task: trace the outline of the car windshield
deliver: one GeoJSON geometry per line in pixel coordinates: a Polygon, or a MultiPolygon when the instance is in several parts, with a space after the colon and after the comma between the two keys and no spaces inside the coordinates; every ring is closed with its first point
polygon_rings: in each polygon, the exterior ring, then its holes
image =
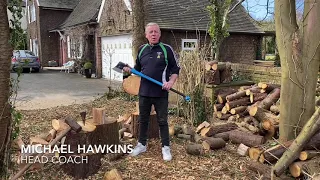
{"type": "Polygon", "coordinates": [[[36,55],[32,52],[27,50],[16,50],[13,52],[13,56],[18,57],[33,57],[36,55]]]}

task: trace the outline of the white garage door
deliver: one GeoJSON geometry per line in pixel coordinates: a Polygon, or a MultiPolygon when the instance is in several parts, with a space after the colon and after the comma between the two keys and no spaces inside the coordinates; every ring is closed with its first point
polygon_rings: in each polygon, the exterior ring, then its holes
{"type": "Polygon", "coordinates": [[[102,37],[101,41],[102,59],[102,77],[108,79],[110,79],[110,74],[111,76],[111,80],[123,81],[122,73],[119,73],[111,69],[120,61],[129,64],[132,68],[134,64],[134,61],[132,55],[132,35],[118,35],[120,36],[102,37]]]}

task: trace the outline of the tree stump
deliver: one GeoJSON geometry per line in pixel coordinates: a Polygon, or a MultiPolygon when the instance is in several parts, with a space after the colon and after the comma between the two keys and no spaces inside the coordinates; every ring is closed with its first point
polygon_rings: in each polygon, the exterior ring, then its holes
{"type": "MultiPolygon", "coordinates": [[[[147,132],[148,138],[148,139],[152,139],[153,138],[158,139],[160,136],[160,131],[157,119],[157,116],[155,112],[151,113],[150,116],[148,130],[148,134],[147,132]]],[[[139,113],[135,112],[136,113],[132,113],[131,118],[132,116],[131,131],[134,138],[138,138],[139,136],[140,129],[139,122],[139,113]]]]}
{"type": "Polygon", "coordinates": [[[69,154],[67,153],[59,155],[68,158],[77,156],[79,162],[83,158],[81,163],[65,163],[61,165],[61,167],[65,173],[77,179],[85,178],[98,172],[98,171],[101,166],[101,159],[105,153],[108,153],[110,149],[114,152],[117,151],[116,146],[120,144],[119,139],[119,127],[118,123],[116,119],[105,118],[105,119],[98,122],[103,122],[103,124],[99,124],[91,119],[85,121],[85,125],[81,120],[77,123],[82,126],[82,131],[78,133],[71,131],[66,135],[65,144],[69,146],[71,151],[75,153],[69,154]],[[94,146],[98,146],[105,147],[104,151],[100,150],[100,152],[86,152],[90,146],[95,150],[94,146]],[[83,150],[78,149],[79,145],[83,150]],[[112,147],[108,149],[111,145],[112,147]]]}

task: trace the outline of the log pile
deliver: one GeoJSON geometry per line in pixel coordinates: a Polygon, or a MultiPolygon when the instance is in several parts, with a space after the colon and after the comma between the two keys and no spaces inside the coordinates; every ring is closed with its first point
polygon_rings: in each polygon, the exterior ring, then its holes
{"type": "Polygon", "coordinates": [[[222,83],[228,83],[232,81],[232,75],[231,64],[229,63],[213,61],[210,61],[205,64],[206,75],[205,73],[205,81],[207,84],[211,84],[218,85],[222,83]]]}
{"type": "Polygon", "coordinates": [[[279,121],[279,116],[280,114],[279,109],[280,89],[280,85],[266,83],[260,82],[262,83],[255,84],[251,86],[243,86],[239,88],[235,91],[234,89],[221,93],[217,95],[217,101],[213,108],[214,112],[213,116],[218,119],[228,122],[233,122],[237,124],[241,130],[254,135],[263,136],[263,143],[267,140],[277,136],[279,121]]]}

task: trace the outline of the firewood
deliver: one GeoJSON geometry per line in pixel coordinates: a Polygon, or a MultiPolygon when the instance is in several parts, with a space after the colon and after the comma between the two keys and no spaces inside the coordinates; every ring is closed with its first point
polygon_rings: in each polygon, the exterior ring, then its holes
{"type": "Polygon", "coordinates": [[[122,83],[123,90],[129,94],[134,95],[138,95],[139,91],[141,78],[138,76],[134,75],[130,75],[129,77],[124,79],[122,83]]]}
{"type": "Polygon", "coordinates": [[[49,142],[56,137],[56,135],[57,131],[55,129],[51,129],[48,133],[43,133],[37,136],[49,142]]]}
{"type": "Polygon", "coordinates": [[[184,133],[182,131],[182,127],[178,125],[173,125],[169,127],[169,135],[174,136],[178,134],[184,133]]]}
{"type": "Polygon", "coordinates": [[[271,84],[267,83],[263,85],[262,89],[265,89],[267,91],[265,92],[270,92],[276,88],[279,88],[279,90],[281,86],[277,84],[271,84]]]}
{"type": "Polygon", "coordinates": [[[127,132],[127,128],[123,128],[119,130],[119,137],[122,138],[124,137],[124,132],[127,132]]]}
{"type": "Polygon", "coordinates": [[[245,90],[246,91],[246,95],[248,96],[252,93],[260,93],[261,88],[256,86],[254,87],[253,87],[249,89],[245,90]]]}
{"type": "Polygon", "coordinates": [[[241,156],[248,156],[248,153],[249,147],[241,143],[238,147],[237,149],[237,153],[241,156]]]}
{"type": "Polygon", "coordinates": [[[319,160],[320,162],[320,158],[319,157],[309,160],[305,161],[301,161],[295,162],[289,166],[289,168],[290,172],[293,177],[299,177],[304,174],[306,174],[309,176],[318,175],[319,173],[320,165],[319,160]]]}
{"type": "Polygon", "coordinates": [[[238,91],[240,92],[236,92],[227,96],[226,97],[227,102],[229,102],[240,98],[246,96],[246,92],[244,91],[238,91]]]}
{"type": "Polygon", "coordinates": [[[257,147],[253,147],[249,148],[248,153],[248,154],[250,158],[250,159],[255,160],[259,160],[259,159],[261,155],[264,151],[264,149],[258,146],[257,147]]]}
{"type": "Polygon", "coordinates": [[[249,115],[248,108],[246,110],[240,113],[236,114],[236,117],[237,119],[247,117],[245,116],[249,115]]]}
{"type": "Polygon", "coordinates": [[[244,91],[244,90],[252,88],[252,86],[241,86],[239,89],[239,91],[244,91]]]}
{"type": "Polygon", "coordinates": [[[232,108],[230,111],[231,114],[238,114],[246,110],[247,108],[247,106],[237,106],[239,107],[232,108]]]}
{"type": "Polygon", "coordinates": [[[226,69],[226,65],[227,67],[226,63],[216,63],[212,65],[212,69],[216,71],[219,70],[219,71],[222,70],[226,69]]]}
{"type": "Polygon", "coordinates": [[[285,142],[281,144],[277,145],[274,146],[264,151],[264,152],[259,158],[259,162],[263,163],[266,162],[270,164],[272,164],[278,160],[283,154],[287,148],[291,145],[292,141],[288,142],[285,142]]]}
{"type": "Polygon", "coordinates": [[[221,94],[218,94],[217,97],[218,102],[221,104],[226,102],[226,96],[227,96],[236,92],[238,91],[235,89],[228,89],[228,91],[221,94]]]}
{"type": "Polygon", "coordinates": [[[300,154],[299,159],[302,161],[308,160],[313,158],[314,157],[319,156],[320,154],[320,152],[316,150],[304,150],[306,151],[302,151],[300,154]]]}
{"type": "Polygon", "coordinates": [[[25,144],[20,136],[17,137],[17,138],[13,140],[14,147],[19,150],[21,150],[22,146],[25,145],[25,144]]]}
{"type": "Polygon", "coordinates": [[[256,101],[261,101],[267,97],[267,93],[251,93],[250,96],[250,102],[253,103],[258,102],[256,101]]]}
{"type": "Polygon", "coordinates": [[[60,120],[55,119],[53,120],[52,121],[52,126],[57,132],[57,133],[62,131],[63,130],[67,129],[69,127],[68,124],[65,123],[64,120],[58,119],[60,120]]]}
{"type": "Polygon", "coordinates": [[[104,124],[105,118],[105,108],[92,108],[93,122],[99,124],[104,124]]]}
{"type": "Polygon", "coordinates": [[[195,133],[194,130],[190,129],[192,128],[190,127],[186,124],[185,123],[182,127],[182,130],[183,134],[189,135],[193,135],[195,133]]]}
{"type": "Polygon", "coordinates": [[[216,117],[220,119],[222,117],[223,113],[221,112],[217,112],[215,113],[216,117]]]}
{"type": "Polygon", "coordinates": [[[228,118],[227,122],[235,122],[237,119],[236,115],[232,115],[228,118]]]}
{"type": "Polygon", "coordinates": [[[228,112],[227,108],[228,107],[224,106],[221,111],[222,114],[227,114],[228,112]]]}
{"type": "Polygon", "coordinates": [[[259,82],[258,85],[258,87],[262,88],[263,89],[264,89],[268,86],[267,83],[263,82],[259,82]]]}
{"type": "Polygon", "coordinates": [[[201,143],[203,139],[203,137],[202,137],[198,134],[194,134],[194,138],[193,136],[194,142],[199,143],[201,143]]]}
{"type": "MultiPolygon", "coordinates": [[[[149,120],[148,136],[148,139],[152,139],[153,138],[158,139],[160,136],[160,132],[158,123],[157,116],[156,114],[151,114],[149,120]]],[[[139,114],[135,113],[132,113],[131,116],[132,120],[130,128],[130,133],[131,131],[134,138],[139,137],[140,126],[139,125],[139,114]]]]}
{"type": "Polygon", "coordinates": [[[230,114],[224,114],[218,119],[223,120],[228,120],[228,118],[232,115],[230,114]]]}
{"type": "Polygon", "coordinates": [[[201,131],[201,135],[204,136],[210,137],[216,134],[229,131],[239,128],[238,127],[235,123],[224,123],[226,124],[222,124],[214,126],[213,126],[206,128],[205,127],[203,131],[201,131]]]}
{"type": "Polygon", "coordinates": [[[230,83],[232,80],[232,74],[231,63],[227,62],[226,64],[226,68],[221,70],[219,70],[220,74],[221,83],[230,83]]]}
{"type": "Polygon", "coordinates": [[[191,140],[192,135],[191,137],[191,135],[183,134],[178,134],[177,137],[182,139],[191,140]]]}
{"type": "Polygon", "coordinates": [[[259,135],[255,135],[250,133],[244,132],[237,130],[236,130],[229,133],[229,139],[230,139],[232,143],[239,144],[244,144],[250,147],[251,147],[263,144],[264,142],[264,137],[259,135]]]}
{"type": "Polygon", "coordinates": [[[214,104],[214,112],[216,112],[221,111],[224,106],[224,104],[214,104]]]}
{"type": "Polygon", "coordinates": [[[196,133],[199,133],[201,130],[202,129],[205,127],[209,127],[210,125],[211,124],[206,121],[202,122],[196,129],[196,133]]]}
{"type": "Polygon", "coordinates": [[[250,104],[251,104],[250,99],[249,97],[243,97],[243,98],[232,101],[225,103],[226,108],[228,111],[235,107],[240,106],[246,106],[250,104]]]}
{"type": "Polygon", "coordinates": [[[221,138],[225,141],[229,141],[229,133],[230,131],[226,132],[224,132],[215,134],[213,137],[216,138],[221,138]]]}
{"type": "Polygon", "coordinates": [[[274,124],[278,124],[279,122],[279,117],[276,117],[278,116],[272,114],[271,112],[261,108],[257,106],[254,106],[253,108],[252,106],[249,112],[250,115],[254,117],[259,121],[262,122],[265,120],[269,120],[274,124]]]}
{"type": "Polygon", "coordinates": [[[105,173],[104,178],[104,180],[121,180],[123,179],[121,174],[120,173],[117,169],[114,169],[110,170],[111,171],[105,173]]]}
{"type": "Polygon", "coordinates": [[[208,71],[212,69],[212,66],[213,64],[217,64],[219,62],[217,61],[210,61],[205,64],[205,69],[208,71]]]}
{"type": "Polygon", "coordinates": [[[192,144],[187,144],[186,147],[186,151],[188,154],[195,155],[203,155],[205,150],[204,149],[202,145],[201,144],[197,144],[191,143],[192,144]]]}
{"type": "Polygon", "coordinates": [[[270,92],[268,96],[263,100],[261,102],[259,105],[259,107],[267,110],[270,109],[271,105],[272,105],[277,102],[280,97],[280,88],[276,88],[271,92],[270,92]]]}
{"type": "Polygon", "coordinates": [[[272,113],[279,114],[280,112],[280,110],[278,106],[274,105],[273,104],[270,108],[270,110],[272,113]]]}
{"type": "Polygon", "coordinates": [[[125,140],[133,138],[133,137],[132,133],[124,132],[123,136],[123,140],[124,138],[125,140]]]}
{"type": "Polygon", "coordinates": [[[241,122],[240,125],[245,128],[246,128],[252,132],[253,133],[258,133],[259,132],[259,128],[253,126],[245,122],[241,122]]]}
{"type": "Polygon", "coordinates": [[[77,122],[82,128],[82,130],[80,131],[87,132],[91,132],[95,130],[96,129],[96,125],[93,124],[93,123],[86,121],[85,124],[81,121],[77,121],[77,122]]]}
{"type": "Polygon", "coordinates": [[[217,138],[209,137],[211,138],[206,138],[202,143],[202,145],[205,150],[211,150],[209,149],[213,150],[222,148],[226,146],[226,142],[221,138],[217,138]]]}
{"type": "Polygon", "coordinates": [[[47,140],[42,139],[39,137],[30,137],[30,144],[33,145],[38,144],[47,145],[50,143],[46,141],[47,140]]]}
{"type": "Polygon", "coordinates": [[[251,170],[258,173],[259,175],[260,173],[260,175],[259,179],[264,180],[268,180],[272,179],[271,176],[271,167],[268,166],[264,164],[259,163],[255,161],[251,161],[247,162],[249,163],[247,167],[251,170]]]}

